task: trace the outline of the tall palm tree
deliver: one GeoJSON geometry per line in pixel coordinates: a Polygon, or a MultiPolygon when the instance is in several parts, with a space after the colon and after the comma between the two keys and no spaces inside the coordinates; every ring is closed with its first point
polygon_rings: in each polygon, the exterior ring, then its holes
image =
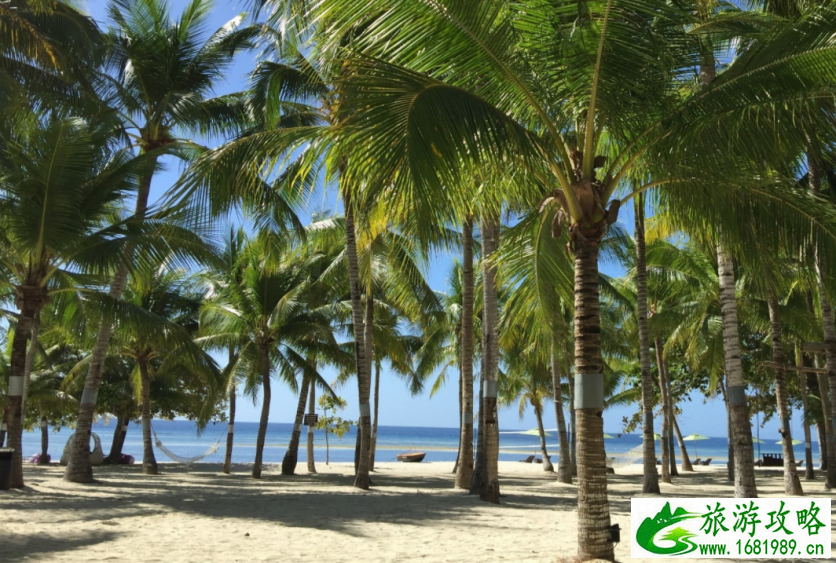
{"type": "Polygon", "coordinates": [[[148,162],[133,157],[129,151],[113,149],[114,128],[112,123],[87,122],[79,119],[48,120],[32,115],[23,115],[13,123],[5,122],[0,137],[0,249],[2,256],[3,279],[11,280],[17,316],[10,362],[9,411],[9,446],[16,449],[12,472],[12,487],[23,487],[20,452],[22,404],[26,380],[27,348],[34,351],[36,344],[35,329],[42,309],[54,294],[75,291],[74,285],[87,286],[88,292],[97,279],[84,274],[105,274],[118,262],[126,245],[136,244],[139,239],[123,222],[112,223],[114,207],[134,189],[137,178],[147,170],[148,162]]]}
{"type": "Polygon", "coordinates": [[[152,416],[152,384],[155,379],[168,379],[172,381],[193,377],[203,380],[210,387],[220,387],[222,376],[213,359],[192,340],[197,328],[197,316],[203,299],[195,280],[182,271],[161,269],[150,272],[139,272],[131,278],[123,297],[125,304],[131,306],[118,324],[111,340],[109,355],[133,360],[134,369],[131,375],[134,389],[138,395],[141,414],[143,442],[142,473],[153,475],[158,472],[153,446],[151,422],[152,416]]]}
{"type": "Polygon", "coordinates": [[[554,471],[546,446],[546,436],[543,421],[543,413],[546,399],[552,396],[552,377],[550,371],[551,350],[548,344],[540,349],[532,347],[526,342],[518,342],[514,348],[506,350],[507,366],[503,377],[500,381],[500,403],[504,406],[510,406],[517,402],[520,418],[522,418],[527,406],[531,406],[534,412],[540,440],[540,446],[543,462],[543,470],[547,472],[554,471]]]}
{"type": "MultiPolygon", "coordinates": [[[[173,19],[166,0],[112,0],[108,11],[113,24],[108,36],[108,51],[105,71],[96,78],[103,101],[118,113],[135,148],[155,162],[164,154],[181,154],[196,147],[194,142],[184,137],[188,133],[215,133],[248,122],[243,106],[236,96],[212,97],[213,89],[222,78],[237,52],[249,46],[256,33],[256,28],[239,26],[243,18],[239,16],[208,36],[204,30],[212,4],[210,0],[190,0],[177,21],[173,19]]],[[[113,326],[101,323],[94,346],[76,427],[76,440],[71,444],[65,479],[74,482],[92,482],[93,475],[86,449],[95,409],[96,394],[102,380],[102,368],[113,326]]],[[[152,166],[142,177],[137,186],[134,216],[140,223],[147,214],[150,189],[155,170],[152,166]]],[[[124,291],[133,256],[128,252],[111,280],[109,295],[118,300],[124,291]]]]}
{"type": "MultiPolygon", "coordinates": [[[[576,2],[519,2],[512,7],[495,0],[403,1],[332,0],[316,4],[330,25],[317,41],[320,50],[341,49],[348,31],[352,29],[352,52],[362,52],[343,66],[345,79],[340,85],[341,139],[352,149],[345,175],[368,192],[397,194],[393,201],[402,203],[433,226],[462,210],[462,190],[451,190],[473,166],[482,166],[488,154],[507,168],[509,160],[517,158],[516,176],[531,176],[507,196],[529,189],[552,191],[547,209],[558,207],[569,228],[575,256],[575,314],[576,376],[585,392],[576,398],[579,451],[579,556],[612,559],[600,395],[603,364],[600,355],[597,278],[599,242],[617,214],[620,201],[611,199],[628,173],[643,160],[660,166],[654,180],[637,190],[663,185],[667,193],[679,200],[684,184],[700,187],[692,195],[704,194],[717,184],[706,183],[714,173],[731,186],[739,183],[729,175],[728,152],[714,149],[733,145],[736,156],[763,154],[775,138],[782,143],[800,142],[797,130],[778,136],[766,135],[741,108],[762,106],[766,87],[775,101],[788,95],[794,98],[833,87],[818,65],[793,64],[808,57],[812,43],[833,33],[835,14],[827,7],[800,25],[781,26],[745,44],[747,50],[730,63],[707,90],[671,77],[686,77],[699,51],[699,37],[685,33],[694,19],[691,9],[650,0],[638,4],[612,0],[584,4],[580,26],[576,2]],[[773,75],[777,64],[799,80],[774,84],[760,77],[773,75]],[[684,169],[694,165],[697,153],[704,162],[698,175],[684,169]],[[729,89],[733,88],[736,111],[726,111],[731,105],[729,89]],[[735,127],[708,125],[732,119],[735,127]],[[380,180],[366,183],[372,170],[380,180]]],[[[699,206],[688,206],[697,215],[699,206]]]]}
{"type": "MultiPolygon", "coordinates": [[[[243,266],[242,255],[246,240],[246,234],[243,229],[231,228],[224,240],[224,245],[220,253],[218,265],[206,272],[205,276],[208,287],[207,294],[207,299],[219,299],[219,296],[228,293],[230,287],[240,286],[243,266]]],[[[227,435],[224,462],[222,473],[229,474],[231,470],[231,463],[234,440],[234,430],[236,411],[237,389],[241,382],[243,376],[238,368],[238,352],[240,344],[231,343],[223,350],[215,350],[227,353],[227,364],[224,369],[225,381],[224,391],[228,396],[229,406],[227,435]]],[[[197,341],[201,343],[206,331],[206,327],[201,327],[201,334],[197,341]]],[[[210,398],[210,403],[218,398],[210,398]]]]}
{"type": "Polygon", "coordinates": [[[228,287],[228,292],[205,304],[200,323],[205,327],[203,344],[210,347],[236,345],[240,344],[239,357],[241,368],[247,375],[247,388],[262,388],[262,407],[257,438],[255,460],[252,474],[254,478],[261,478],[263,453],[272,395],[271,379],[275,373],[292,388],[296,387],[296,375],[303,373],[313,375],[316,371],[307,358],[329,353],[333,358],[339,353],[331,326],[329,306],[317,307],[317,301],[308,302],[314,286],[311,273],[321,256],[299,255],[272,237],[263,236],[249,242],[245,248],[241,284],[228,287]]]}
{"type": "Polygon", "coordinates": [[[645,251],[645,202],[644,197],[641,193],[634,201],[636,262],[636,296],[637,322],[639,337],[639,355],[641,370],[642,408],[643,417],[642,424],[643,446],[643,493],[659,493],[658,474],[656,467],[656,455],[653,422],[653,399],[650,369],[650,343],[648,325],[647,283],[647,269],[645,251]]]}

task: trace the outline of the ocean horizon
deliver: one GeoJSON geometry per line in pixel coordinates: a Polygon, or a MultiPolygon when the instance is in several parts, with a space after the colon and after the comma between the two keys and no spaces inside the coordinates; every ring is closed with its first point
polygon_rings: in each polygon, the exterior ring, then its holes
{"type": "MultiPolygon", "coordinates": [[[[427,452],[426,461],[455,461],[459,442],[459,428],[395,426],[378,426],[376,462],[395,461],[396,454],[408,451],[422,451],[427,452]]],[[[222,463],[224,458],[227,426],[226,422],[210,423],[202,433],[198,433],[195,422],[184,420],[154,420],[152,425],[163,445],[178,456],[189,458],[203,454],[219,441],[219,450],[200,461],[222,463]]],[[[539,437],[520,433],[524,429],[506,429],[500,435],[500,461],[511,461],[540,453],[539,437]]],[[[640,463],[642,438],[640,434],[610,433],[614,438],[605,440],[606,455],[616,457],[618,464],[640,463]]],[[[255,455],[255,445],[258,427],[258,422],[235,422],[235,440],[232,459],[234,463],[251,463],[255,455]]],[[[264,463],[281,462],[289,442],[293,423],[269,423],[265,442],[264,463]]],[[[712,458],[712,464],[727,464],[727,437],[710,437],[706,440],[686,443],[689,458],[712,458]]],[[[329,432],[330,462],[353,462],[357,427],[353,427],[341,439],[329,432]]],[[[130,423],[122,453],[133,455],[139,461],[142,456],[141,424],[130,423]]],[[[49,430],[49,452],[55,462],[59,459],[72,429],[63,427],[57,432],[49,430]]],[[[117,422],[113,419],[107,422],[97,421],[92,430],[100,437],[104,454],[108,454],[117,422]]],[[[40,428],[23,434],[23,454],[25,460],[40,451],[40,428]]],[[[315,430],[315,458],[317,462],[326,462],[325,431],[315,430]]],[[[781,453],[781,446],[776,443],[754,444],[756,457],[763,453],[781,453]]],[[[548,452],[554,462],[558,457],[557,434],[550,431],[547,441],[548,452]]],[[[298,457],[300,462],[306,462],[307,427],[303,427],[298,457]]],[[[155,445],[155,454],[159,462],[172,461],[155,445]]],[[[796,459],[804,459],[804,443],[795,446],[796,459]]],[[[813,442],[814,460],[818,466],[818,444],[813,442]]],[[[678,445],[676,451],[677,462],[681,462],[678,445]]],[[[657,443],[657,456],[662,457],[657,443]]]]}

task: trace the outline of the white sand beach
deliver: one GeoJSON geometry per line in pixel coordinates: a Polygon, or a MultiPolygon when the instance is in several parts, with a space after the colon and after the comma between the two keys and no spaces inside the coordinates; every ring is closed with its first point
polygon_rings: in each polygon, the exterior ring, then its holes
{"type": "MultiPolygon", "coordinates": [[[[317,464],[318,474],[310,476],[300,464],[298,476],[281,477],[278,465],[269,465],[262,481],[250,479],[247,466],[236,466],[233,476],[222,475],[217,464],[186,467],[164,464],[158,477],[143,477],[139,467],[97,467],[98,485],[77,485],[62,481],[62,467],[26,466],[26,489],[0,493],[0,512],[3,522],[0,538],[0,561],[5,563],[118,561],[179,563],[230,562],[325,562],[434,561],[445,562],[542,561],[573,560],[576,549],[576,485],[560,485],[538,465],[500,462],[502,501],[497,507],[453,488],[452,463],[414,464],[382,463],[373,477],[376,486],[369,493],[352,488],[351,464],[317,464]]],[[[618,561],[630,560],[630,498],[641,495],[640,466],[619,469],[609,482],[613,522],[621,524],[623,541],[615,549],[618,561]]],[[[664,496],[731,496],[732,488],[722,467],[699,467],[695,473],[682,475],[671,485],[662,484],[664,496]]],[[[758,486],[762,496],[783,496],[779,470],[758,470],[758,486]]],[[[803,482],[807,495],[825,497],[821,477],[815,482],[803,482]]]]}

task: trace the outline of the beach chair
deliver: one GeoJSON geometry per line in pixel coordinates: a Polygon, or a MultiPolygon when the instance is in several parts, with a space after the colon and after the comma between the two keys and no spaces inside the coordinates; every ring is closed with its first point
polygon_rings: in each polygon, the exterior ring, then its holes
{"type": "Polygon", "coordinates": [[[708,466],[712,460],[714,458],[709,458],[699,464],[703,466],[708,466]]]}
{"type": "Polygon", "coordinates": [[[700,465],[701,463],[701,458],[697,458],[691,463],[694,465],[700,465]]]}
{"type": "Polygon", "coordinates": [[[803,466],[803,465],[805,461],[804,460],[800,460],[796,462],[796,466],[799,467],[803,466]]]}
{"type": "Polygon", "coordinates": [[[661,461],[658,457],[656,460],[656,464],[657,466],[661,466],[661,461]]]}
{"type": "Polygon", "coordinates": [[[521,463],[533,463],[535,458],[535,455],[531,455],[526,458],[518,461],[521,463]]]}

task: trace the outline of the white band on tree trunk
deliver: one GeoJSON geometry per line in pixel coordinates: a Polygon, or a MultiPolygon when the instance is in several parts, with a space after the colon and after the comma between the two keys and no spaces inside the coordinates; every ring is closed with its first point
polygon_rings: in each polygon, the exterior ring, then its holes
{"type": "Polygon", "coordinates": [[[495,380],[486,380],[484,388],[484,398],[496,398],[498,394],[498,382],[495,380]]]}
{"type": "Polygon", "coordinates": [[[233,434],[234,432],[234,423],[230,423],[229,425],[228,423],[228,428],[227,433],[229,434],[233,434]]]}
{"type": "Polygon", "coordinates": [[[293,431],[296,432],[301,432],[302,424],[300,423],[296,423],[295,425],[294,423],[293,431]]]}
{"type": "Polygon", "coordinates": [[[812,449],[812,443],[810,441],[806,441],[805,444],[805,449],[812,449]]]}
{"type": "Polygon", "coordinates": [[[313,434],[314,432],[314,426],[308,426],[307,428],[308,434],[313,434]]]}
{"type": "Polygon", "coordinates": [[[13,376],[9,378],[9,390],[8,392],[9,396],[22,396],[24,388],[24,377],[20,376],[13,376]]]}
{"type": "Polygon", "coordinates": [[[126,424],[122,426],[122,430],[123,432],[127,432],[129,428],[129,426],[130,425],[126,424]]]}
{"type": "Polygon", "coordinates": [[[652,431],[654,419],[653,411],[649,411],[644,413],[644,427],[649,429],[652,431]]]}
{"type": "Polygon", "coordinates": [[[40,422],[40,426],[41,428],[45,428],[48,426],[48,422],[45,420],[41,420],[40,422]]]}
{"type": "Polygon", "coordinates": [[[729,403],[733,405],[745,405],[746,403],[745,386],[728,386],[727,390],[728,394],[729,403]]]}
{"type": "Polygon", "coordinates": [[[782,420],[781,421],[781,425],[784,432],[788,437],[790,433],[790,423],[788,419],[784,419],[782,420]]]}
{"type": "Polygon", "coordinates": [[[473,421],[473,414],[470,412],[467,412],[463,413],[463,424],[466,425],[472,425],[473,421]]]}
{"type": "Polygon", "coordinates": [[[0,423],[0,431],[7,431],[7,425],[4,421],[1,425],[0,423]]]}
{"type": "Polygon", "coordinates": [[[575,377],[574,392],[574,409],[603,409],[603,373],[595,373],[593,374],[579,374],[575,377]]]}
{"type": "Polygon", "coordinates": [[[96,390],[85,387],[83,391],[82,397],[80,403],[83,404],[91,404],[95,405],[97,398],[98,390],[96,390]]]}
{"type": "Polygon", "coordinates": [[[371,416],[371,412],[370,405],[369,403],[360,403],[359,407],[360,413],[360,417],[369,417],[371,416]]]}

